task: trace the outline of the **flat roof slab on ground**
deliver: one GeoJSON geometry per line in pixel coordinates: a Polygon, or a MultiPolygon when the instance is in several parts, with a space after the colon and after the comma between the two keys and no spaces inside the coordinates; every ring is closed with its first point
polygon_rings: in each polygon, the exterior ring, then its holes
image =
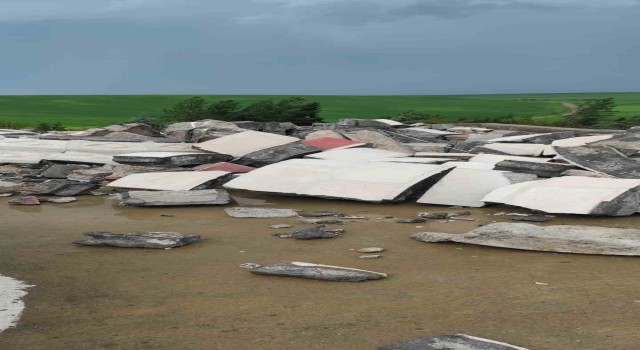
{"type": "Polygon", "coordinates": [[[194,145],[193,147],[204,151],[237,157],[241,157],[249,154],[258,151],[295,142],[300,141],[298,138],[262,132],[256,131],[246,131],[222,137],[194,145]]]}

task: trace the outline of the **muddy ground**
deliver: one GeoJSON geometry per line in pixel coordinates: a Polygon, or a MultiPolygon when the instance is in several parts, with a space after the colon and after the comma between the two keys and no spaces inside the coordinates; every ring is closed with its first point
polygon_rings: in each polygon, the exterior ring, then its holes
{"type": "MultiPolygon", "coordinates": [[[[640,259],[625,257],[610,257],[530,252],[451,244],[428,244],[411,240],[408,235],[425,230],[463,233],[485,222],[509,220],[501,216],[485,216],[505,208],[474,209],[478,222],[403,224],[377,219],[386,216],[410,217],[421,211],[446,209],[411,204],[385,205],[242,194],[274,203],[271,207],[300,209],[310,211],[327,210],[366,215],[370,220],[349,222],[342,238],[317,241],[300,241],[271,237],[272,233],[289,231],[269,229],[269,224],[290,223],[302,228],[297,219],[234,219],[225,215],[220,207],[186,208],[123,208],[102,197],[85,197],[72,204],[46,204],[36,207],[7,206],[7,198],[0,199],[0,273],[33,284],[26,299],[27,307],[18,327],[0,334],[0,350],[151,349],[375,349],[380,345],[430,335],[462,333],[499,340],[535,350],[640,349],[640,259]],[[389,279],[362,283],[337,283],[253,275],[237,265],[248,262],[265,263],[300,261],[354,267],[389,273],[389,279]],[[202,243],[173,250],[149,250],[85,247],[69,244],[89,230],[130,231],[173,231],[204,236],[202,243]],[[382,259],[363,261],[353,249],[378,245],[387,249],[382,259]]],[[[638,228],[640,216],[628,218],[591,218],[557,217],[547,224],[579,224],[638,228]]]]}

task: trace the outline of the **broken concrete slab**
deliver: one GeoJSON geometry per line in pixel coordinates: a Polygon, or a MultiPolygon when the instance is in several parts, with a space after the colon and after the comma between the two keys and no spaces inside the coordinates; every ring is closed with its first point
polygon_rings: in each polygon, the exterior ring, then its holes
{"type": "Polygon", "coordinates": [[[242,165],[226,162],[221,162],[213,164],[205,164],[194,168],[195,171],[223,171],[231,173],[246,173],[255,170],[256,168],[244,165],[242,165]]]}
{"type": "Polygon", "coordinates": [[[476,162],[463,162],[457,161],[451,162],[452,161],[443,163],[444,166],[448,166],[457,168],[476,169],[485,169],[490,170],[494,169],[495,166],[493,164],[476,162]]]}
{"type": "Polygon", "coordinates": [[[304,144],[322,150],[339,149],[355,147],[362,147],[366,145],[366,143],[356,141],[348,140],[342,138],[326,137],[318,137],[320,138],[307,139],[300,142],[304,144]]]}
{"type": "Polygon", "coordinates": [[[19,190],[20,188],[20,184],[18,183],[7,181],[0,180],[0,194],[5,193],[13,193],[19,190]]]}
{"type": "Polygon", "coordinates": [[[405,126],[405,124],[401,122],[395,120],[389,119],[375,119],[373,120],[387,125],[391,127],[401,127],[405,126]]]}
{"type": "Polygon", "coordinates": [[[372,145],[373,147],[377,149],[410,154],[413,154],[413,150],[396,141],[392,138],[378,131],[368,130],[356,130],[358,131],[345,132],[344,135],[351,140],[372,145]]]}
{"type": "Polygon", "coordinates": [[[301,240],[326,239],[334,238],[339,236],[339,233],[334,232],[325,230],[325,226],[322,225],[311,228],[307,228],[294,231],[290,233],[284,234],[275,234],[275,236],[282,238],[293,238],[301,240]]]}
{"type": "Polygon", "coordinates": [[[447,158],[453,158],[461,160],[464,160],[472,158],[477,156],[476,154],[468,153],[451,153],[431,152],[419,152],[415,153],[414,157],[419,157],[434,158],[438,157],[447,158]]]}
{"type": "Polygon", "coordinates": [[[123,177],[133,174],[143,173],[162,172],[174,172],[191,171],[188,169],[177,167],[167,168],[165,167],[137,166],[123,164],[116,164],[111,167],[112,174],[106,177],[107,180],[116,180],[123,177]]]}
{"type": "Polygon", "coordinates": [[[529,350],[524,348],[505,343],[477,337],[461,334],[456,335],[450,335],[422,338],[380,347],[379,350],[529,350]]]}
{"type": "Polygon", "coordinates": [[[260,167],[275,163],[294,158],[298,158],[315,153],[321,152],[321,149],[299,142],[295,142],[279,146],[269,148],[254,152],[251,153],[234,160],[235,163],[254,167],[260,167]]]}
{"type": "Polygon", "coordinates": [[[548,213],[613,216],[627,216],[638,212],[640,205],[640,180],[565,176],[550,179],[519,183],[499,188],[490,193],[483,198],[484,202],[498,203],[531,209],[548,213]]]}
{"type": "Polygon", "coordinates": [[[63,204],[70,203],[77,201],[77,198],[73,197],[51,197],[53,198],[48,198],[47,201],[48,202],[59,204],[63,204]]]}
{"type": "Polygon", "coordinates": [[[113,160],[118,163],[133,165],[139,165],[156,166],[160,165],[169,166],[188,166],[199,165],[221,161],[230,160],[230,156],[207,153],[181,152],[139,152],[137,153],[127,153],[113,156],[113,160]]]}
{"type": "Polygon", "coordinates": [[[558,163],[547,162],[545,163],[524,161],[512,160],[505,160],[496,164],[494,168],[496,170],[507,171],[511,171],[516,173],[531,174],[541,177],[546,177],[546,178],[562,176],[565,171],[573,169],[573,165],[558,163]]]}
{"type": "Polygon", "coordinates": [[[640,256],[640,230],[589,226],[570,225],[542,226],[525,223],[493,223],[475,229],[465,234],[453,234],[429,232],[413,234],[412,238],[424,242],[453,242],[513,249],[565,253],[603,255],[640,256]]]}
{"type": "Polygon", "coordinates": [[[9,200],[8,203],[12,205],[39,205],[41,204],[37,197],[33,196],[25,196],[23,197],[9,200]]]}
{"type": "Polygon", "coordinates": [[[132,174],[109,183],[106,187],[116,188],[154,190],[183,191],[212,188],[226,181],[231,177],[231,173],[220,171],[204,171],[202,172],[161,172],[132,174]]]}
{"type": "Polygon", "coordinates": [[[253,274],[276,276],[291,277],[319,280],[342,282],[360,282],[370,280],[376,280],[386,278],[387,274],[370,271],[344,267],[316,264],[301,262],[292,262],[290,263],[282,263],[263,266],[258,267],[251,270],[253,274]]]}
{"type": "Polygon", "coordinates": [[[345,199],[374,202],[397,202],[402,201],[427,187],[451,168],[439,165],[431,165],[381,162],[350,162],[330,160],[296,159],[271,165],[240,176],[224,186],[229,189],[233,189],[316,197],[345,199]]]}
{"type": "Polygon", "coordinates": [[[72,164],[58,164],[54,163],[43,169],[38,175],[45,178],[58,179],[65,179],[75,170],[84,169],[88,169],[89,167],[88,165],[72,164]]]}
{"type": "Polygon", "coordinates": [[[65,197],[70,197],[88,194],[99,187],[97,184],[66,180],[61,180],[56,179],[43,182],[37,185],[35,188],[31,190],[34,194],[43,195],[47,195],[65,197]]]}
{"type": "Polygon", "coordinates": [[[255,131],[245,131],[235,134],[226,136],[194,145],[193,147],[205,151],[221,155],[226,155],[238,158],[262,150],[291,143],[300,141],[298,138],[255,131]]]}
{"type": "Polygon", "coordinates": [[[88,169],[83,169],[73,170],[67,177],[68,180],[83,182],[99,183],[103,181],[112,174],[112,170],[108,168],[90,168],[88,169]]]}
{"type": "Polygon", "coordinates": [[[538,157],[542,155],[547,146],[539,144],[517,143],[490,143],[483,146],[473,148],[470,152],[473,153],[482,153],[495,154],[519,156],[525,156],[538,157]]]}
{"type": "Polygon", "coordinates": [[[598,173],[590,171],[585,170],[573,169],[572,169],[564,171],[561,175],[564,176],[580,176],[585,177],[604,178],[612,178],[612,176],[598,173]]]}
{"type": "Polygon", "coordinates": [[[415,152],[430,152],[443,153],[447,152],[451,149],[451,145],[448,143],[426,143],[413,142],[411,143],[403,143],[403,145],[409,147],[415,152]]]}
{"type": "Polygon", "coordinates": [[[451,171],[425,192],[423,196],[416,202],[423,204],[429,204],[470,207],[482,207],[486,205],[482,200],[485,196],[494,190],[511,184],[535,180],[537,176],[528,174],[521,174],[491,170],[476,169],[456,168],[451,171]]]}
{"type": "Polygon", "coordinates": [[[229,195],[225,190],[219,189],[212,189],[208,190],[180,191],[131,191],[122,193],[122,204],[132,206],[152,207],[163,206],[192,206],[215,205],[223,205],[228,204],[230,200],[229,195]]]}
{"type": "Polygon", "coordinates": [[[106,246],[126,248],[142,248],[165,249],[180,247],[198,242],[201,237],[196,235],[186,235],[174,232],[137,232],[120,234],[108,232],[88,232],[83,234],[90,238],[79,241],[74,241],[75,244],[90,246],[106,246]]]}
{"type": "Polygon", "coordinates": [[[585,136],[579,137],[569,138],[557,140],[552,142],[551,145],[554,147],[570,147],[583,146],[595,142],[609,139],[615,136],[614,134],[607,134],[603,135],[585,136]]]}
{"type": "Polygon", "coordinates": [[[414,157],[396,157],[398,158],[393,158],[375,159],[371,161],[378,162],[386,162],[405,163],[428,164],[440,164],[449,162],[455,160],[451,158],[436,158],[414,157]]]}
{"type": "MultiPolygon", "coordinates": [[[[356,128],[364,128],[381,129],[385,130],[386,129],[392,129],[392,127],[386,123],[382,122],[372,119],[345,118],[339,120],[334,124],[339,127],[356,128]]],[[[315,123],[314,126],[317,124],[319,123],[315,123]]]]}
{"type": "Polygon", "coordinates": [[[505,160],[509,160],[530,162],[545,163],[550,161],[552,159],[548,158],[527,157],[515,156],[502,155],[486,154],[478,154],[469,159],[469,162],[484,163],[490,164],[494,165],[505,160]]]}
{"type": "Polygon", "coordinates": [[[299,216],[297,212],[291,209],[282,209],[260,208],[235,207],[233,208],[228,208],[224,209],[225,213],[232,217],[237,218],[280,218],[295,217],[299,216]]]}
{"type": "Polygon", "coordinates": [[[314,131],[307,134],[304,138],[309,141],[312,140],[320,138],[320,139],[324,138],[339,139],[347,140],[346,139],[343,135],[338,132],[331,130],[317,130],[319,131],[314,131]]]}
{"type": "Polygon", "coordinates": [[[170,125],[164,130],[164,134],[171,140],[182,142],[195,142],[209,134],[215,136],[219,137],[223,135],[229,135],[240,132],[245,131],[245,129],[239,127],[233,123],[224,121],[212,120],[200,120],[202,121],[174,123],[170,125]]]}
{"type": "Polygon", "coordinates": [[[121,124],[111,125],[106,127],[100,128],[90,129],[82,131],[68,133],[70,134],[68,135],[81,137],[96,136],[104,136],[109,135],[115,133],[126,133],[150,137],[158,137],[163,136],[156,129],[149,125],[141,123],[131,123],[127,124],[121,124]]]}
{"type": "Polygon", "coordinates": [[[613,148],[608,146],[598,146],[586,145],[588,146],[566,147],[555,147],[556,151],[561,158],[581,168],[598,173],[626,179],[640,179],[640,162],[627,157],[613,148]]]}
{"type": "Polygon", "coordinates": [[[303,219],[299,221],[300,223],[304,224],[325,225],[345,225],[344,221],[339,220],[335,219],[319,218],[313,218],[311,219],[303,219]]]}
{"type": "Polygon", "coordinates": [[[395,158],[405,158],[410,156],[410,154],[371,148],[350,148],[348,149],[335,149],[309,155],[305,158],[345,161],[360,161],[395,158]]]}

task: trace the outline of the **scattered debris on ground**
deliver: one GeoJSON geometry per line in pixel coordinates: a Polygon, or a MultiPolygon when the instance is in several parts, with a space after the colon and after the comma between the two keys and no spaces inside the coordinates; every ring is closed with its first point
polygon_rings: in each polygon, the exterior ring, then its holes
{"type": "Polygon", "coordinates": [[[126,248],[142,248],[165,249],[180,247],[198,242],[200,241],[200,236],[192,235],[184,235],[180,233],[170,232],[136,232],[123,234],[107,232],[88,232],[83,234],[89,237],[88,239],[72,242],[76,244],[90,246],[106,246],[126,248]]]}
{"type": "Polygon", "coordinates": [[[263,266],[258,267],[251,270],[253,274],[276,276],[291,277],[339,282],[358,282],[382,279],[388,276],[383,273],[344,267],[316,264],[301,262],[293,262],[291,263],[282,263],[263,266]]]}
{"type": "Polygon", "coordinates": [[[451,335],[422,338],[380,347],[379,350],[529,350],[524,348],[505,343],[477,337],[461,334],[456,335],[451,335]]]}

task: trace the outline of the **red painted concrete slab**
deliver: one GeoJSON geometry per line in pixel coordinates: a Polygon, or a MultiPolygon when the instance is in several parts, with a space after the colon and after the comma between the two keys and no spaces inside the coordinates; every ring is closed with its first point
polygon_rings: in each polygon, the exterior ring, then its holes
{"type": "Polygon", "coordinates": [[[210,165],[205,165],[201,167],[198,167],[197,171],[224,171],[234,173],[246,173],[256,169],[248,166],[241,165],[225,162],[220,162],[210,165]]]}
{"type": "Polygon", "coordinates": [[[301,141],[303,144],[325,150],[341,148],[345,148],[362,146],[366,145],[365,143],[343,139],[336,138],[330,137],[323,137],[319,138],[301,141]]]}

